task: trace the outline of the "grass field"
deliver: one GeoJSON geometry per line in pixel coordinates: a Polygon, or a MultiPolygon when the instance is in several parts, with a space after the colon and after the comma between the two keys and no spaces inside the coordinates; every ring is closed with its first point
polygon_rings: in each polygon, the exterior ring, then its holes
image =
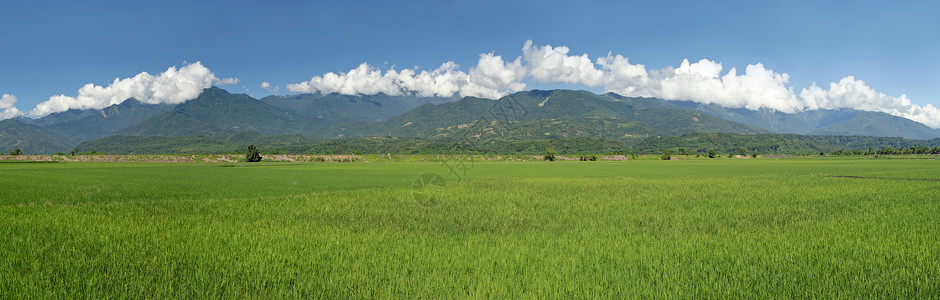
{"type": "Polygon", "coordinates": [[[96,163],[92,162],[0,163],[0,298],[268,298],[437,298],[700,297],[764,297],[940,298],[940,180],[940,161],[916,159],[814,159],[732,159],[665,161],[581,162],[477,162],[458,171],[461,181],[439,162],[271,163],[96,163]],[[415,186],[415,179],[428,172],[440,176],[432,187],[415,186]]]}

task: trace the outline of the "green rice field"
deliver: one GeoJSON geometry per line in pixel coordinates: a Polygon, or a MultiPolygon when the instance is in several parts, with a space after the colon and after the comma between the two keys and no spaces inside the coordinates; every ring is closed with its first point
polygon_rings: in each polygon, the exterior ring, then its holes
{"type": "Polygon", "coordinates": [[[372,161],[368,162],[256,163],[110,162],[0,163],[0,298],[473,298],[920,298],[940,298],[940,161],[922,159],[814,158],[753,159],[515,162],[478,161],[470,163],[372,161]]]}

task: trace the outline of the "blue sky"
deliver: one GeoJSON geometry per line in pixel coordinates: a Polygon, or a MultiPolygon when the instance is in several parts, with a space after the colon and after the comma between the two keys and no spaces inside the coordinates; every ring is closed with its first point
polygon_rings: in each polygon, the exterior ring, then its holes
{"type": "MultiPolygon", "coordinates": [[[[85,83],[108,86],[114,79],[132,77],[143,71],[156,75],[171,67],[199,61],[219,78],[239,78],[238,86],[223,86],[233,92],[248,89],[256,98],[271,94],[258,87],[264,80],[286,92],[286,84],[303,82],[328,72],[347,72],[365,62],[378,69],[418,67],[430,71],[448,61],[457,62],[465,72],[476,64],[480,54],[493,52],[508,61],[523,55],[521,49],[527,39],[537,46],[566,46],[571,56],[586,54],[593,60],[613,52],[651,70],[679,66],[684,59],[694,62],[705,59],[722,64],[724,73],[734,66],[740,75],[749,64],[759,63],[776,73],[786,73],[796,93],[815,82],[822,87],[851,75],[879,92],[896,98],[904,94],[915,104],[940,106],[940,4],[934,1],[895,3],[884,1],[802,1],[665,1],[415,1],[400,3],[393,1],[82,1],[0,1],[0,94],[16,95],[16,106],[25,112],[54,95],[74,96],[85,83]]],[[[583,85],[525,79],[526,88],[579,87],[583,85]]],[[[601,93],[603,86],[584,86],[601,93]]]]}

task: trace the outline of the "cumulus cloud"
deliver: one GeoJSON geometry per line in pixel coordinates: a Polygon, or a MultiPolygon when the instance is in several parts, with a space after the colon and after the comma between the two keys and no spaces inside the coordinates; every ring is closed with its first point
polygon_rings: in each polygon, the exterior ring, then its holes
{"type": "MultiPolygon", "coordinates": [[[[699,62],[694,63],[684,60],[678,68],[669,68],[658,71],[654,79],[646,82],[646,86],[636,87],[646,92],[644,96],[651,96],[669,100],[689,100],[702,103],[713,103],[728,107],[741,108],[755,110],[765,107],[788,113],[792,113],[805,108],[788,85],[789,75],[776,73],[766,68],[761,64],[749,65],[745,68],[744,74],[738,75],[736,69],[732,68],[722,76],[722,64],[702,58],[699,62]]],[[[629,95],[628,91],[609,89],[615,92],[623,92],[629,95]]]]}
{"type": "Polygon", "coordinates": [[[143,72],[133,77],[121,79],[117,78],[109,85],[105,87],[89,83],[79,89],[77,96],[56,95],[36,106],[29,114],[34,117],[39,117],[52,113],[65,111],[71,109],[99,109],[112,105],[121,103],[131,97],[145,103],[156,104],[162,103],[177,104],[196,98],[203,89],[216,85],[231,85],[236,84],[240,81],[235,78],[218,78],[207,68],[198,61],[181,67],[170,67],[164,72],[156,76],[143,72]]]}
{"type": "Polygon", "coordinates": [[[706,59],[693,63],[686,59],[677,66],[656,70],[647,70],[643,64],[631,64],[628,58],[610,53],[593,61],[587,54],[569,55],[570,49],[563,46],[533,46],[531,41],[526,41],[522,50],[528,78],[547,83],[563,83],[597,87],[626,96],[653,97],[669,100],[686,100],[702,103],[712,103],[728,107],[755,110],[767,108],[787,113],[793,113],[806,110],[847,108],[881,112],[913,120],[934,128],[940,128],[940,110],[931,104],[921,106],[913,103],[904,95],[893,97],[878,92],[853,76],[847,76],[838,82],[830,83],[827,90],[815,85],[802,89],[798,95],[789,83],[790,76],[785,73],[778,73],[759,63],[747,65],[742,75],[734,67],[725,72],[721,63],[706,59]]]}
{"type": "Polygon", "coordinates": [[[520,58],[508,63],[499,56],[488,53],[481,54],[478,63],[467,73],[459,70],[459,65],[449,60],[433,71],[413,69],[396,70],[394,66],[384,71],[365,63],[347,72],[338,74],[330,72],[320,76],[314,76],[309,81],[286,85],[290,92],[320,93],[338,93],[352,95],[364,94],[369,95],[380,93],[391,95],[413,94],[426,97],[431,96],[450,97],[458,95],[497,98],[509,93],[524,89],[525,85],[522,81],[526,75],[520,58]]]}
{"type": "Polygon", "coordinates": [[[568,56],[569,49],[563,46],[555,47],[548,45],[540,47],[533,47],[531,40],[525,42],[523,49],[523,56],[527,64],[529,73],[532,78],[538,81],[548,83],[560,82],[572,84],[580,84],[593,87],[604,83],[605,73],[595,68],[595,64],[590,59],[586,53],[579,56],[568,56]]]}
{"type": "Polygon", "coordinates": [[[23,116],[23,113],[14,106],[17,101],[17,97],[13,95],[7,94],[3,94],[0,97],[0,115],[0,120],[3,120],[23,116]]]}
{"type": "Polygon", "coordinates": [[[904,95],[893,97],[877,92],[863,81],[855,79],[854,76],[848,76],[837,82],[830,83],[828,91],[814,84],[808,88],[802,90],[800,96],[807,104],[810,109],[823,108],[853,108],[861,110],[882,112],[910,119],[934,128],[940,128],[940,109],[930,104],[923,106],[914,104],[904,95]]]}
{"type": "Polygon", "coordinates": [[[265,81],[260,84],[261,88],[269,92],[276,94],[278,93],[280,89],[279,86],[273,86],[268,82],[265,81]]]}

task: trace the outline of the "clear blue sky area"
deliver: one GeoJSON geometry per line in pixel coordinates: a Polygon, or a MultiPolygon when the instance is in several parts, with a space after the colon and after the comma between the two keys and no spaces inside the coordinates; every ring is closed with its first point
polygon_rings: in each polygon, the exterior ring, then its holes
{"type": "MultiPolygon", "coordinates": [[[[791,86],[800,89],[814,82],[823,85],[852,74],[877,90],[892,96],[908,95],[914,103],[940,105],[940,5],[938,1],[452,1],[20,1],[0,0],[0,93],[17,95],[19,108],[25,111],[56,94],[74,95],[84,83],[106,85],[118,77],[130,77],[145,71],[154,75],[185,62],[200,61],[219,77],[239,77],[239,87],[226,87],[236,92],[244,85],[257,97],[268,94],[258,86],[263,80],[282,87],[328,72],[345,72],[365,61],[375,66],[435,68],[445,61],[455,61],[465,70],[474,65],[481,53],[494,52],[510,60],[520,55],[524,41],[532,39],[535,45],[568,46],[573,54],[588,53],[592,59],[613,52],[652,69],[676,66],[684,59],[696,61],[704,57],[741,70],[748,64],[761,63],[779,73],[789,73],[791,86]]],[[[549,88],[545,84],[530,83],[528,88],[549,88]]]]}

